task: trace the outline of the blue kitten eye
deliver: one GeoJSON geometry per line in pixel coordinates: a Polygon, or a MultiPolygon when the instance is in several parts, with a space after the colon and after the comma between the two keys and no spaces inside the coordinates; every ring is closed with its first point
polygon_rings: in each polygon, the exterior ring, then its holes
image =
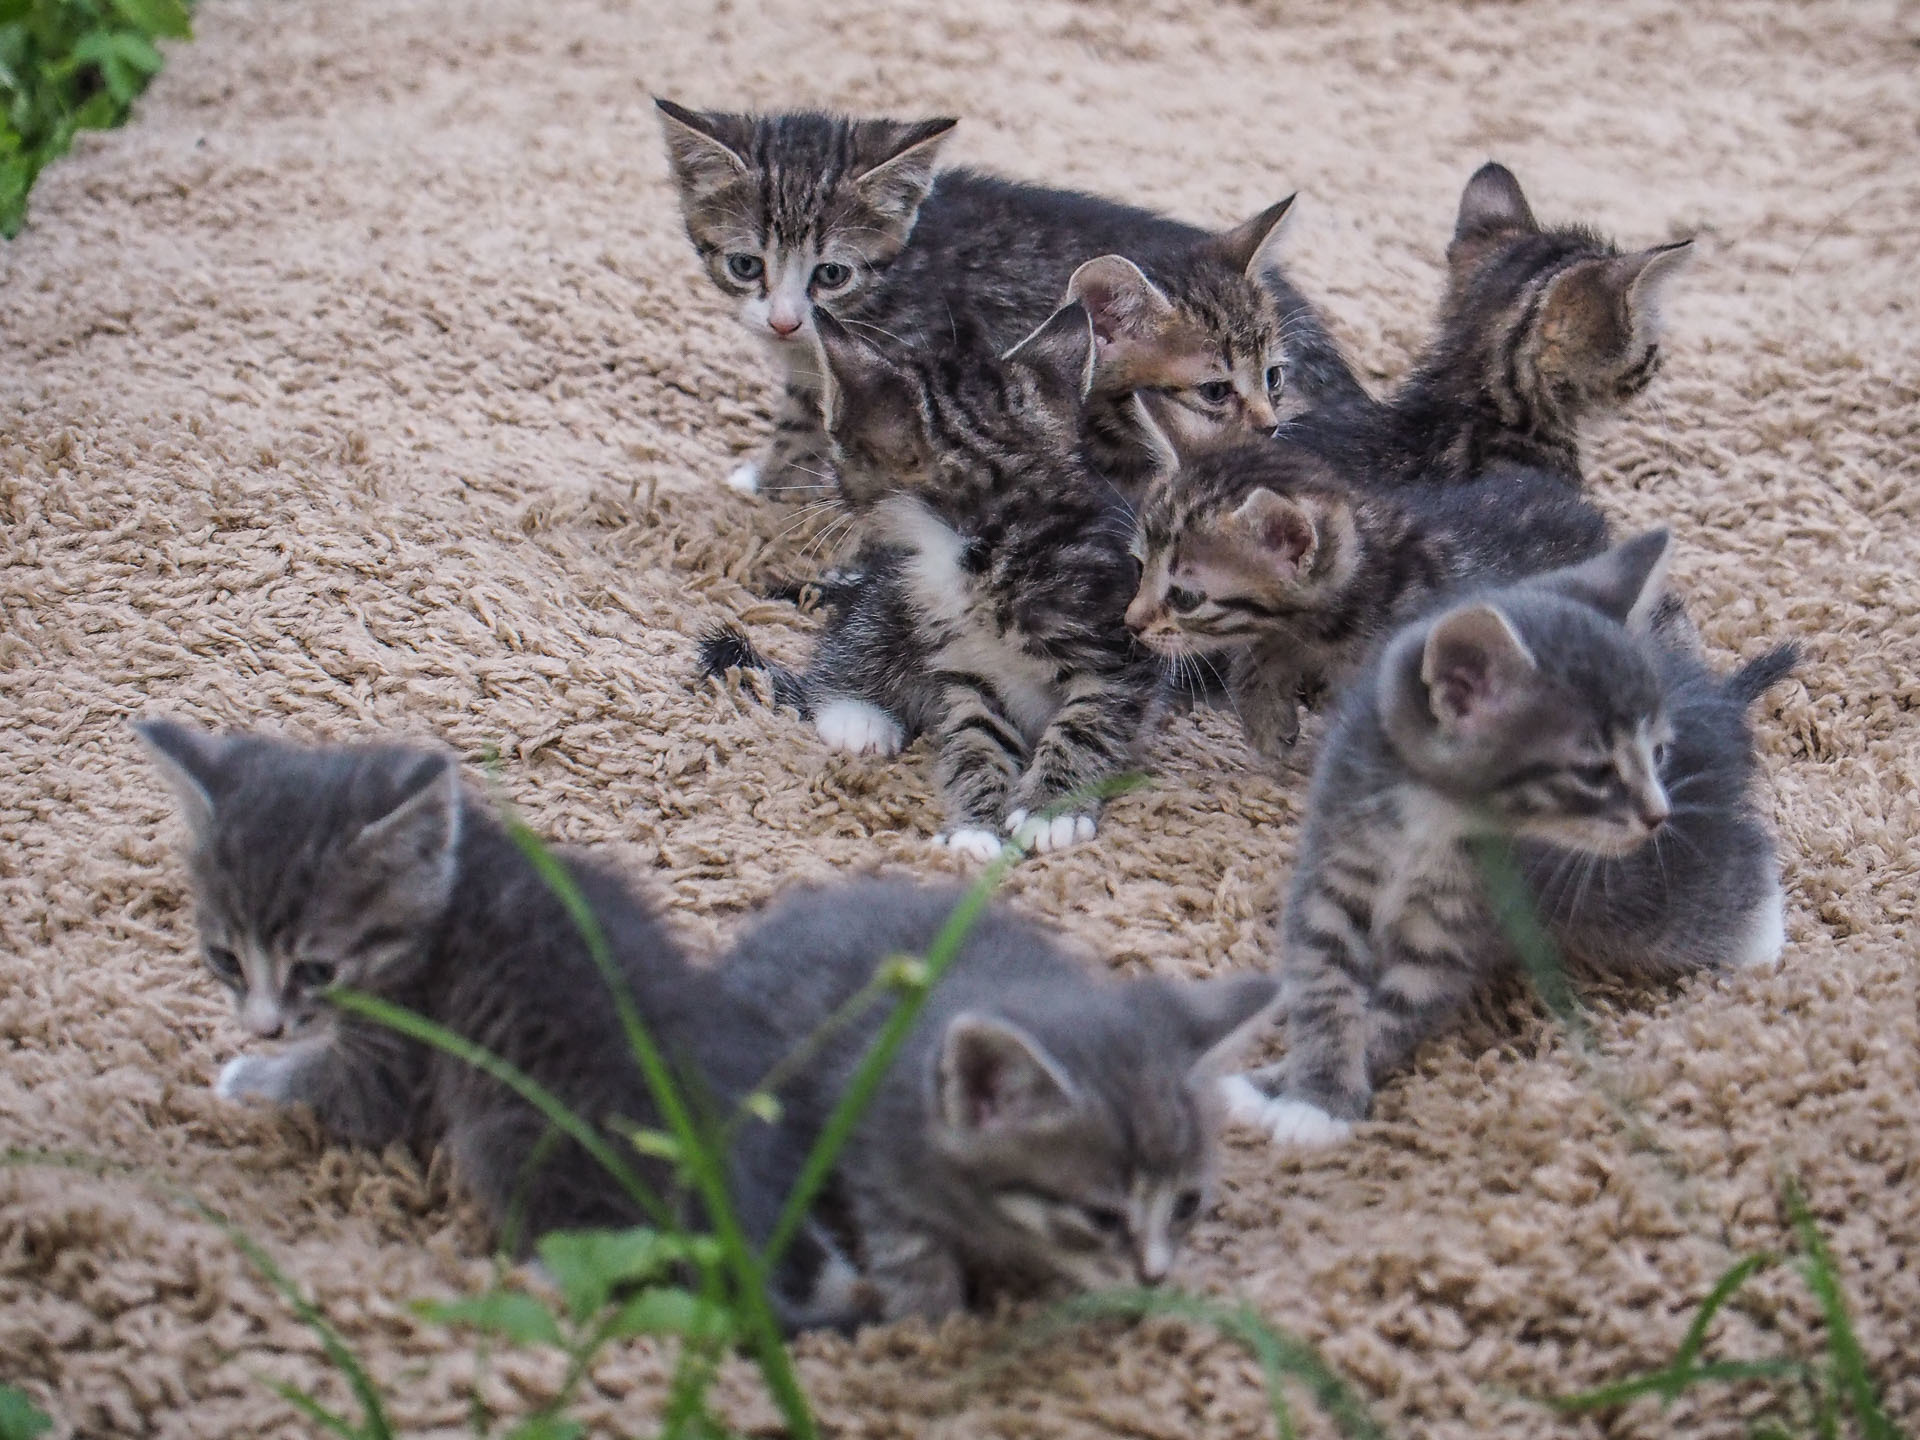
{"type": "Polygon", "coordinates": [[[1166,598],[1168,606],[1175,612],[1181,614],[1191,613],[1203,603],[1205,598],[1203,594],[1179,587],[1169,587],[1166,598]]]}
{"type": "Polygon", "coordinates": [[[292,968],[289,978],[294,987],[304,992],[316,992],[325,990],[333,984],[337,976],[337,968],[333,964],[322,962],[301,962],[292,968]]]}
{"type": "Polygon", "coordinates": [[[853,274],[851,267],[840,262],[824,262],[816,267],[813,273],[813,282],[822,289],[838,289],[850,281],[853,274]]]}
{"type": "Polygon", "coordinates": [[[1210,405],[1220,405],[1228,401],[1233,396],[1233,387],[1229,381],[1216,380],[1203,383],[1193,388],[1204,402],[1210,405]]]}
{"type": "Polygon", "coordinates": [[[239,980],[242,976],[242,968],[239,959],[231,950],[221,947],[208,947],[205,952],[206,961],[215,974],[224,979],[239,980]]]}
{"type": "Polygon", "coordinates": [[[745,282],[757,281],[763,275],[765,267],[762,259],[754,255],[741,253],[729,255],[726,260],[727,271],[736,279],[745,282]]]}
{"type": "Polygon", "coordinates": [[[1094,1230],[1105,1235],[1116,1236],[1124,1234],[1128,1227],[1126,1216],[1120,1210],[1102,1206],[1083,1207],[1083,1216],[1087,1224],[1094,1230]]]}
{"type": "Polygon", "coordinates": [[[1276,364],[1267,369],[1265,379],[1266,387],[1271,394],[1283,390],[1284,380],[1284,371],[1282,366],[1276,364]]]}

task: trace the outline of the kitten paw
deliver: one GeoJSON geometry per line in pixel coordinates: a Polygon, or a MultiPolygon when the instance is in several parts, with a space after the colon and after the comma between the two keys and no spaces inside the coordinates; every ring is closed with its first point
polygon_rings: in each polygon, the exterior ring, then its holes
{"type": "Polygon", "coordinates": [[[1265,1130],[1272,1142],[1278,1145],[1307,1149],[1326,1148],[1343,1143],[1352,1136],[1352,1122],[1335,1118],[1317,1106],[1301,1100],[1277,1098],[1267,1101],[1255,1126],[1265,1130]]]}
{"type": "Polygon", "coordinates": [[[751,461],[742,464],[730,472],[724,480],[727,487],[742,495],[757,495],[761,487],[761,470],[759,464],[751,461]]]}
{"type": "Polygon", "coordinates": [[[1007,831],[1034,853],[1047,853],[1060,850],[1093,839],[1097,831],[1097,820],[1093,815],[1071,813],[1030,821],[1026,810],[1016,809],[1008,813],[1005,822],[1007,831]]]}
{"type": "Polygon", "coordinates": [[[977,828],[960,828],[935,836],[934,843],[953,852],[981,862],[990,861],[997,857],[1003,847],[1000,838],[989,830],[977,828]]]}
{"type": "Polygon", "coordinates": [[[236,1102],[257,1098],[279,1103],[285,1099],[285,1079],[282,1066],[277,1057],[243,1055],[234,1058],[222,1066],[213,1086],[217,1095],[226,1100],[236,1102]]]}
{"type": "Polygon", "coordinates": [[[894,717],[880,708],[859,700],[841,699],[829,702],[815,711],[814,722],[819,735],[830,747],[858,754],[895,755],[902,749],[905,730],[894,717]]]}
{"type": "Polygon", "coordinates": [[[1741,945],[1731,962],[1731,968],[1765,970],[1777,967],[1782,957],[1786,941],[1785,924],[1785,897],[1777,882],[1767,896],[1747,916],[1746,932],[1741,945]]]}

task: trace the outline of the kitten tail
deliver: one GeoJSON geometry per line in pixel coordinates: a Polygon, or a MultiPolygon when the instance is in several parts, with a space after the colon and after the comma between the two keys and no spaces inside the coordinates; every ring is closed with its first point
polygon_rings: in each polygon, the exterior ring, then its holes
{"type": "Polygon", "coordinates": [[[722,679],[728,670],[757,671],[767,676],[774,704],[790,706],[798,711],[803,719],[812,719],[812,711],[802,678],[797,672],[769,660],[760,654],[750,638],[736,626],[718,623],[701,638],[698,651],[702,677],[722,679]]]}
{"type": "Polygon", "coordinates": [[[1750,705],[1775,684],[1789,676],[1801,659],[1800,647],[1794,643],[1787,643],[1776,647],[1744,665],[1727,677],[1724,682],[1724,692],[1742,706],[1750,705]]]}

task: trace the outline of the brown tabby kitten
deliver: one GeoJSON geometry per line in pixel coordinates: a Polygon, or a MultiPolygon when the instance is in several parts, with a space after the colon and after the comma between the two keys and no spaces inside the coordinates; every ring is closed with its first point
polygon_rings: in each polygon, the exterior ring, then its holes
{"type": "Polygon", "coordinates": [[[1275,268],[1272,246],[1287,200],[1220,235],[1095,196],[1026,185],[958,168],[933,174],[933,159],[954,121],[857,120],[808,112],[759,116],[696,112],[661,99],[668,146],[689,235],[718,288],[735,299],[747,330],[773,346],[787,380],[769,451],[729,478],[738,489],[821,493],[830,480],[830,456],[818,420],[821,379],[813,351],[811,317],[816,307],[873,342],[915,350],[949,341],[958,316],[1004,353],[1069,299],[1079,300],[1091,314],[1104,344],[1089,422],[1097,463],[1124,487],[1142,485],[1148,474],[1125,398],[1134,388],[1165,392],[1196,425],[1268,429],[1285,375],[1281,334],[1304,393],[1363,396],[1316,313],[1275,268]]]}
{"type": "Polygon", "coordinates": [[[1447,259],[1447,286],[1433,340],[1388,403],[1336,400],[1288,434],[1346,471],[1378,483],[1475,479],[1501,464],[1522,466],[1580,483],[1579,429],[1583,419],[1615,409],[1644,390],[1660,366],[1660,306],[1665,290],[1692,253],[1689,239],[1624,254],[1593,230],[1578,226],[1542,227],[1511,172],[1491,162],[1475,173],[1463,193],[1447,259]]]}

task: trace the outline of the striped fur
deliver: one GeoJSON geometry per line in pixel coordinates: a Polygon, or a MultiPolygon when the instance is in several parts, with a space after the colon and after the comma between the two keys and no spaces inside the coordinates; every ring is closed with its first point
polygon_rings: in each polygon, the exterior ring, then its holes
{"type": "MultiPolygon", "coordinates": [[[[1152,467],[1125,399],[1137,387],[1165,390],[1203,427],[1272,426],[1281,387],[1290,382],[1305,398],[1365,397],[1317,313],[1276,267],[1272,244],[1286,201],[1218,234],[1099,197],[1013,182],[958,168],[934,174],[931,164],[953,121],[860,120],[805,112],[758,116],[703,113],[659,100],[689,236],[715,285],[734,301],[749,332],[773,347],[786,375],[773,440],[742,487],[802,496],[827,485],[827,448],[819,427],[819,378],[813,367],[813,313],[826,313],[870,340],[907,351],[951,343],[956,324],[975,326],[997,351],[1013,345],[1059,307],[1086,262],[1122,256],[1169,306],[1127,352],[1128,363],[1098,382],[1086,418],[1097,463],[1118,484],[1144,485],[1152,467]]],[[[1149,313],[1101,290],[1076,295],[1101,322],[1149,313]]]]}
{"type": "Polygon", "coordinates": [[[1774,848],[1752,804],[1753,743],[1743,712],[1759,686],[1779,679],[1794,662],[1789,648],[1723,679],[1652,631],[1668,540],[1658,531],[1618,546],[1584,565],[1471,596],[1397,634],[1344,703],[1316,769],[1305,832],[1284,917],[1281,964],[1288,1050],[1282,1062],[1249,1078],[1276,1133],[1303,1134],[1302,1115],[1316,1113],[1335,1127],[1366,1116],[1375,1085],[1518,956],[1488,899],[1480,843],[1508,845],[1538,917],[1565,957],[1619,975],[1656,976],[1770,960],[1777,951],[1781,899],[1774,848]]]}

